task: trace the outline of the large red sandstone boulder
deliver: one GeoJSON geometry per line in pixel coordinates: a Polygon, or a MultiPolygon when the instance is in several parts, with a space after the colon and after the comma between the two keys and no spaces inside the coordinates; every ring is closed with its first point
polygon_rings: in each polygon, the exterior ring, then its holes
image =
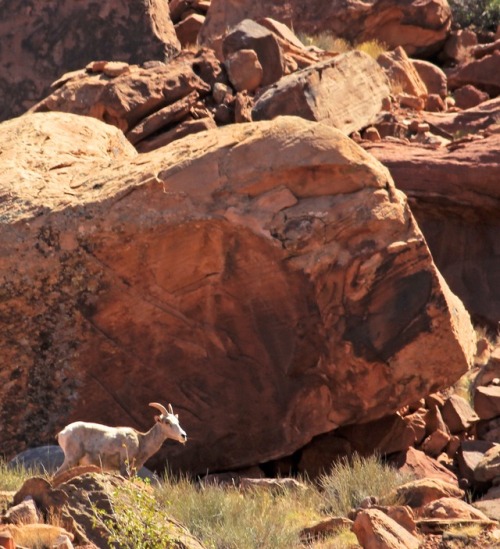
{"type": "Polygon", "coordinates": [[[162,0],[101,0],[91,5],[77,0],[30,2],[23,0],[3,0],[0,21],[0,41],[2,48],[0,63],[0,121],[22,113],[48,93],[50,84],[63,73],[81,68],[93,60],[104,59],[137,63],[153,59],[164,60],[181,49],[170,18],[167,2],[162,0]]]}
{"type": "Polygon", "coordinates": [[[244,19],[258,19],[262,17],[271,17],[293,28],[295,32],[302,32],[313,35],[325,30],[355,43],[376,39],[386,44],[390,49],[402,45],[409,54],[423,54],[434,53],[447,37],[451,23],[451,11],[446,0],[376,0],[366,3],[355,0],[335,0],[328,2],[313,0],[306,2],[291,0],[276,2],[265,0],[258,2],[247,0],[212,0],[205,22],[199,34],[200,43],[210,45],[215,42],[230,28],[244,19]]]}
{"type": "Polygon", "coordinates": [[[476,343],[467,312],[440,276],[402,193],[396,190],[386,169],[340,132],[324,125],[285,116],[269,122],[234,125],[188,137],[153,152],[138,155],[119,130],[92,118],[62,113],[35,113],[0,125],[0,216],[1,341],[0,447],[7,454],[51,440],[61,426],[76,419],[149,428],[153,420],[147,402],[172,402],[190,439],[188,445],[168,444],[150,464],[199,472],[234,468],[289,455],[318,435],[348,423],[375,420],[457,379],[470,365],[476,343]]]}
{"type": "MultiPolygon", "coordinates": [[[[475,139],[458,144],[436,149],[420,145],[409,145],[392,142],[367,143],[365,147],[389,169],[398,187],[408,195],[413,211],[425,236],[437,265],[452,289],[464,302],[468,310],[478,318],[486,319],[496,324],[500,319],[500,252],[498,247],[500,195],[500,133],[481,139],[475,139]]],[[[471,117],[492,119],[491,111],[483,112],[477,107],[471,117]]],[[[445,121],[447,116],[434,115],[433,120],[445,121]]],[[[467,120],[465,111],[460,119],[465,124],[467,120]]],[[[457,120],[452,115],[452,123],[457,120]]]]}

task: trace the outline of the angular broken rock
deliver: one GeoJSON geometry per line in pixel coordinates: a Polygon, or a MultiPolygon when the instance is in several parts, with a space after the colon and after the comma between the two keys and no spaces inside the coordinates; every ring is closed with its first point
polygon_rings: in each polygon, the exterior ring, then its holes
{"type": "Polygon", "coordinates": [[[437,94],[444,99],[448,95],[447,82],[447,77],[443,70],[434,64],[428,61],[417,59],[411,59],[411,63],[416,70],[421,80],[425,86],[429,94],[437,94]]]}
{"type": "Polygon", "coordinates": [[[494,481],[500,477],[500,444],[495,444],[494,446],[485,452],[480,460],[477,464],[473,472],[474,479],[478,482],[489,482],[494,481]]]}
{"type": "Polygon", "coordinates": [[[377,509],[367,509],[358,513],[352,527],[353,532],[355,533],[361,546],[365,549],[399,549],[404,547],[406,549],[418,549],[420,542],[419,538],[409,532],[402,526],[383,512],[377,509]]]}
{"type": "Polygon", "coordinates": [[[387,79],[378,65],[369,55],[359,51],[352,51],[311,66],[284,77],[277,83],[263,91],[257,100],[253,109],[253,120],[268,120],[280,115],[293,115],[327,124],[349,134],[371,124],[381,110],[383,99],[390,94],[387,79]]]}
{"type": "MultiPolygon", "coordinates": [[[[155,131],[177,119],[172,117],[161,118],[164,109],[176,110],[177,114],[195,93],[198,98],[207,95],[211,90],[210,84],[201,77],[198,65],[203,62],[204,56],[202,51],[197,54],[186,52],[167,64],[163,63],[147,67],[131,66],[130,71],[114,78],[103,78],[102,75],[80,71],[67,80],[51,94],[32,108],[31,112],[59,111],[94,117],[117,127],[126,133],[132,130],[137,125],[149,125],[151,116],[155,115],[156,126],[155,131]]],[[[144,137],[150,134],[146,132],[144,137]]]]}
{"type": "Polygon", "coordinates": [[[456,106],[461,109],[469,109],[477,106],[483,103],[489,99],[489,95],[485,92],[481,91],[471,84],[467,84],[453,91],[453,97],[455,101],[456,106]]]}
{"type": "Polygon", "coordinates": [[[413,508],[418,508],[426,505],[435,500],[445,497],[460,498],[464,496],[464,491],[460,489],[454,484],[449,483],[443,480],[435,478],[424,478],[409,482],[396,488],[393,493],[400,502],[413,508]]]}
{"type": "Polygon", "coordinates": [[[268,122],[233,125],[187,137],[150,153],[138,154],[119,130],[92,118],[62,113],[35,113],[0,125],[0,217],[1,330],[0,353],[2,357],[0,417],[4,418],[0,444],[6,454],[49,441],[62,426],[75,419],[130,425],[144,431],[151,427],[154,418],[147,402],[172,402],[191,440],[187,445],[166,444],[148,465],[202,473],[231,469],[290,455],[317,435],[349,423],[375,420],[454,382],[467,370],[475,350],[475,337],[468,314],[438,273],[403,194],[395,188],[386,169],[338,130],[298,118],[282,117],[268,122]]]}
{"type": "Polygon", "coordinates": [[[500,72],[498,69],[500,61],[500,48],[490,55],[477,59],[471,60],[457,67],[448,73],[448,83],[450,88],[454,89],[465,85],[470,84],[494,96],[500,94],[500,72]]]}
{"type": "Polygon", "coordinates": [[[474,471],[478,464],[482,459],[484,454],[494,446],[494,443],[480,440],[466,440],[461,442],[460,448],[457,453],[457,462],[460,474],[461,477],[466,479],[470,482],[474,482],[474,471]]]}
{"type": "Polygon", "coordinates": [[[63,73],[84,67],[90,61],[100,59],[138,63],[154,59],[163,61],[180,51],[180,47],[169,13],[167,2],[163,0],[101,0],[90,9],[85,3],[68,0],[58,0],[57,9],[49,8],[44,1],[19,4],[18,0],[3,0],[0,24],[0,41],[2,45],[2,56],[0,62],[0,88],[2,92],[2,104],[0,108],[0,121],[21,114],[48,94],[51,83],[63,73]]]}
{"type": "MultiPolygon", "coordinates": [[[[222,51],[225,59],[241,50],[253,50],[257,56],[260,65],[262,69],[262,86],[267,86],[279,80],[285,73],[285,63],[284,56],[277,38],[269,29],[249,19],[245,19],[235,27],[230,30],[224,38],[222,45],[222,51]]],[[[237,88],[238,92],[242,90],[237,88]]]]}
{"type": "Polygon", "coordinates": [[[419,513],[421,517],[432,518],[439,518],[443,519],[448,518],[459,518],[489,521],[488,517],[482,512],[471,505],[457,498],[447,497],[443,497],[439,499],[428,503],[419,513]]]}
{"type": "Polygon", "coordinates": [[[475,389],[474,396],[474,408],[480,419],[484,420],[500,417],[500,386],[490,386],[486,387],[480,386],[475,389]]]}
{"type": "Polygon", "coordinates": [[[432,478],[441,480],[454,485],[458,488],[458,480],[455,474],[441,464],[436,460],[427,455],[423,452],[412,447],[406,451],[396,455],[391,460],[401,473],[411,475],[418,479],[423,479],[432,478]]]}
{"type": "Polygon", "coordinates": [[[420,98],[426,96],[428,92],[427,88],[415,66],[402,47],[400,47],[392,51],[386,52],[380,55],[377,59],[378,64],[382,67],[390,83],[392,92],[396,94],[400,92],[420,98]]]}
{"type": "Polygon", "coordinates": [[[192,13],[175,25],[175,31],[180,43],[184,49],[190,47],[196,44],[199,32],[205,20],[205,16],[196,13],[192,13]]]}
{"type": "Polygon", "coordinates": [[[263,74],[263,69],[254,50],[248,49],[243,49],[229,55],[226,59],[225,64],[229,79],[231,83],[237,91],[246,91],[253,92],[262,84],[263,74]]]}
{"type": "Polygon", "coordinates": [[[456,394],[453,394],[445,403],[441,411],[443,419],[451,433],[454,434],[459,433],[468,429],[479,420],[479,418],[471,406],[468,401],[456,394]]]}

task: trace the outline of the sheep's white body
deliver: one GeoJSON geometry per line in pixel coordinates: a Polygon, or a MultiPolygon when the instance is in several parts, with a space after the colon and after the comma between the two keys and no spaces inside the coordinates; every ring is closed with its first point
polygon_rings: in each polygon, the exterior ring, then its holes
{"type": "Polygon", "coordinates": [[[57,438],[65,456],[64,462],[55,474],[58,474],[77,465],[95,465],[100,467],[104,470],[116,470],[125,475],[131,471],[140,469],[146,460],[159,450],[164,441],[168,438],[184,443],[187,441],[187,435],[178,422],[178,416],[173,414],[171,404],[168,411],[162,405],[155,403],[149,404],[161,410],[162,414],[155,417],[156,423],[148,432],[142,433],[130,427],[111,427],[95,423],[81,422],[75,422],[68,425],[58,434],[57,438]]]}

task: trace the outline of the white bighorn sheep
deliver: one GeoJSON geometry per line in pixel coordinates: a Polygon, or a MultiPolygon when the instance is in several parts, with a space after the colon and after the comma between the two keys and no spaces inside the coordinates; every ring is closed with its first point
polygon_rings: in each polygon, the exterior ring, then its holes
{"type": "Polygon", "coordinates": [[[155,417],[156,424],[146,433],[142,433],[130,427],[111,427],[95,423],[75,422],[68,425],[57,435],[58,442],[64,452],[65,458],[60,468],[56,471],[56,475],[78,465],[96,465],[105,470],[119,470],[121,474],[127,476],[131,469],[139,470],[148,459],[159,450],[166,438],[176,440],[184,444],[187,440],[187,435],[179,424],[178,415],[173,413],[172,405],[168,404],[168,410],[162,405],[158,403],[150,403],[149,405],[159,410],[162,414],[155,417]]]}

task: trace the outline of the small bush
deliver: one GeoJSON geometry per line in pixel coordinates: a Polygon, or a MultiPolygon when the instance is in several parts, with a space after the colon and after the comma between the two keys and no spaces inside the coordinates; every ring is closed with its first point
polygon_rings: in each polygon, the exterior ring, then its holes
{"type": "Polygon", "coordinates": [[[479,30],[495,31],[500,21],[500,0],[449,0],[449,4],[452,11],[452,16],[454,24],[461,28],[473,27],[479,30]]]}
{"type": "Polygon", "coordinates": [[[320,478],[320,485],[323,490],[328,512],[336,516],[346,516],[351,509],[358,507],[361,502],[369,496],[384,497],[384,501],[388,503],[386,497],[394,488],[409,481],[409,477],[401,474],[394,468],[385,464],[376,456],[364,458],[355,453],[351,459],[343,459],[333,465],[331,471],[320,478]]]}
{"type": "Polygon", "coordinates": [[[147,482],[137,477],[133,477],[116,488],[110,498],[111,511],[99,508],[92,503],[92,508],[94,515],[94,526],[104,531],[108,539],[109,548],[119,547],[121,549],[166,549],[175,547],[171,537],[171,526],[167,520],[162,520],[165,515],[158,502],[153,491],[147,482]]]}

